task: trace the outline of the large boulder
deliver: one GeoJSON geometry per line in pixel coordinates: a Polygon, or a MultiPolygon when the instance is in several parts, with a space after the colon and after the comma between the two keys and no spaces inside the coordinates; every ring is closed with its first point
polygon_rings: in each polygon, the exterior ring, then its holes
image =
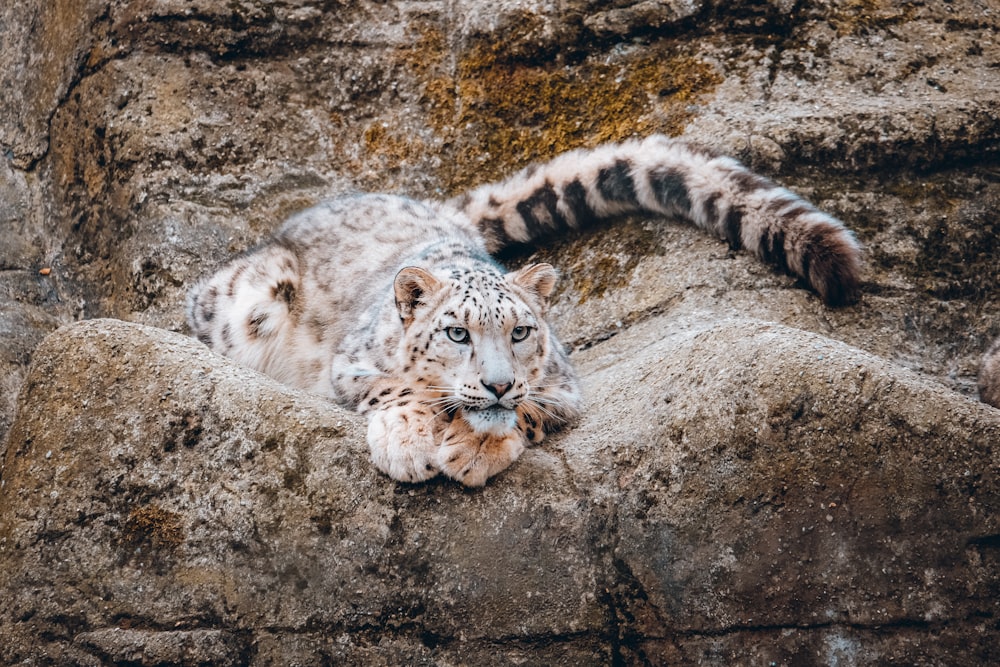
{"type": "Polygon", "coordinates": [[[1000,134],[997,2],[897,3],[850,0],[408,2],[101,0],[74,3],[28,0],[0,6],[0,339],[0,595],[0,661],[120,663],[503,662],[919,663],[980,664],[999,652],[996,608],[996,410],[975,403],[977,360],[1000,331],[1000,185],[995,174],[1000,134]],[[563,271],[552,315],[585,378],[588,414],[576,430],[535,450],[481,492],[467,492],[441,480],[422,486],[397,485],[370,469],[359,419],[234,367],[180,335],[186,286],[224,258],[258,243],[290,213],[327,196],[360,188],[442,198],[562,150],[652,132],[684,136],[733,154],[845,220],[867,248],[863,299],[855,306],[831,311],[792,280],[686,226],[638,218],[507,260],[545,259],[563,271]]]}
{"type": "Polygon", "coordinates": [[[702,321],[655,318],[579,358],[589,409],[578,428],[534,450],[479,492],[444,480],[416,486],[393,483],[368,465],[360,418],[237,366],[178,334],[111,320],[96,320],[62,329],[42,343],[24,387],[0,489],[0,587],[7,603],[0,620],[3,662],[171,664],[408,663],[458,664],[732,663],[823,664],[984,664],[995,650],[1000,578],[996,560],[1000,488],[993,446],[1000,436],[997,412],[859,350],[817,335],[753,320],[702,321]]]}

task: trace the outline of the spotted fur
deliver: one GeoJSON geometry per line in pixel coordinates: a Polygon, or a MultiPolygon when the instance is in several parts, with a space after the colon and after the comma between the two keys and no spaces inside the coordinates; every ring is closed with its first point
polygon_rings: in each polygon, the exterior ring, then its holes
{"type": "Polygon", "coordinates": [[[858,298],[860,249],[841,222],[733,160],[679,141],[658,137],[572,152],[446,202],[422,202],[386,195],[361,195],[329,200],[291,217],[267,244],[230,262],[190,290],[186,314],[192,332],[212,348],[288,384],[322,394],[369,417],[368,441],[374,465],[395,479],[416,482],[441,473],[475,487],[514,462],[525,447],[578,417],[581,396],[569,359],[544,318],[557,276],[551,265],[538,264],[508,273],[490,255],[514,244],[533,243],[631,212],[684,217],[730,243],[804,279],[830,305],[848,304],[858,298]]]}
{"type": "Polygon", "coordinates": [[[978,382],[979,395],[982,401],[994,407],[1000,408],[1000,337],[992,345],[982,359],[978,382]]]}

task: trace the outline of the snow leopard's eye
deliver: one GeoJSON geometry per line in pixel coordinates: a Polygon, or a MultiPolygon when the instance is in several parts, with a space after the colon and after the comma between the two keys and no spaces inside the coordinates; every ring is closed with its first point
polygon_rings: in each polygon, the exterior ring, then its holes
{"type": "Polygon", "coordinates": [[[517,326],[512,329],[511,337],[514,342],[521,342],[527,338],[531,331],[531,327],[525,326],[517,326]]]}
{"type": "Polygon", "coordinates": [[[450,326],[445,329],[446,334],[450,340],[456,343],[469,343],[470,338],[468,330],[462,327],[454,326],[450,326]]]}

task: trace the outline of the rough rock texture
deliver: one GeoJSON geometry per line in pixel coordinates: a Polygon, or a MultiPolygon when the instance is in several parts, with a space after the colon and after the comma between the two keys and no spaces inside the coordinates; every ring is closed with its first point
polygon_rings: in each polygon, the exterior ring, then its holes
{"type": "Polygon", "coordinates": [[[984,664],[998,655],[997,411],[975,401],[976,364],[1000,328],[997,314],[1000,106],[999,2],[862,0],[616,1],[341,1],[28,0],[0,6],[0,338],[0,578],[0,662],[191,664],[444,663],[984,664]],[[357,418],[233,367],[181,336],[184,286],[225,256],[251,246],[293,211],[331,194],[358,188],[442,197],[568,148],[655,131],[683,135],[732,153],[846,220],[868,249],[864,298],[858,306],[830,311],[789,279],[687,227],[642,218],[539,251],[565,273],[553,314],[582,371],[591,408],[580,428],[537,450],[480,493],[446,484],[396,485],[369,469],[357,418]],[[100,320],[65,329],[35,349],[58,325],[107,316],[158,329],[100,320]]]}
{"type": "Polygon", "coordinates": [[[25,386],[4,469],[0,513],[0,586],[6,597],[2,658],[94,664],[108,660],[156,664],[210,661],[216,664],[326,663],[575,664],[720,661],[760,664],[986,664],[995,653],[1000,597],[997,538],[1000,533],[1000,470],[993,451],[1000,429],[994,410],[840,342],[771,323],[736,319],[710,323],[659,316],[579,356],[590,401],[605,408],[591,411],[578,429],[527,455],[482,491],[470,492],[444,481],[415,486],[390,484],[366,462],[362,419],[233,365],[180,335],[111,320],[96,320],[63,329],[43,342],[25,386]]]}

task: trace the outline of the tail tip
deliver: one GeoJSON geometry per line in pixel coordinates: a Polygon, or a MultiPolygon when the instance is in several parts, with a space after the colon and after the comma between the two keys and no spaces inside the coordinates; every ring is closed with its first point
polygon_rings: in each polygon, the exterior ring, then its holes
{"type": "Polygon", "coordinates": [[[861,249],[850,232],[840,225],[818,227],[809,243],[807,252],[808,268],[806,278],[829,307],[841,307],[851,305],[858,302],[861,296],[861,249]]]}

